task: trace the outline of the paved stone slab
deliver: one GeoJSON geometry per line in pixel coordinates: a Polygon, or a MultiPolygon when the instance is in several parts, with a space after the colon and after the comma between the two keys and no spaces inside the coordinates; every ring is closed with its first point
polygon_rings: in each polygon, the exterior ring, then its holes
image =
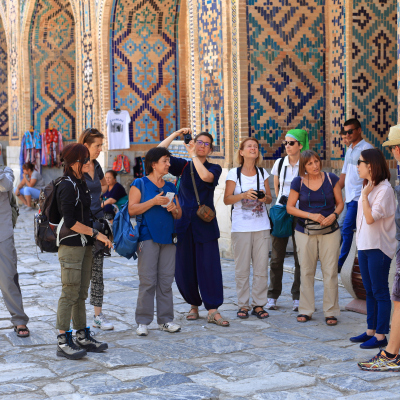
{"type": "Polygon", "coordinates": [[[141,381],[146,386],[155,388],[174,385],[177,385],[185,383],[191,383],[192,381],[191,379],[185,376],[180,374],[169,373],[165,373],[159,375],[149,376],[142,378],[141,381]]]}
{"type": "Polygon", "coordinates": [[[60,383],[49,384],[43,387],[42,389],[49,397],[56,396],[71,394],[75,392],[75,387],[70,384],[66,382],[58,382],[60,383]]]}
{"type": "MultiPolygon", "coordinates": [[[[220,354],[227,353],[235,352],[247,349],[253,348],[254,346],[241,342],[236,342],[226,338],[220,336],[212,335],[205,335],[201,337],[196,337],[185,340],[186,344],[196,349],[200,349],[204,351],[209,351],[212,353],[220,354]]],[[[224,328],[219,327],[223,330],[224,328]]]]}
{"type": "Polygon", "coordinates": [[[143,388],[143,385],[137,382],[121,383],[121,381],[107,374],[92,374],[90,376],[73,380],[71,383],[78,388],[79,392],[85,394],[94,395],[106,393],[114,393],[126,391],[131,390],[131,391],[143,388]]]}
{"type": "Polygon", "coordinates": [[[0,384],[10,382],[8,383],[14,382],[18,383],[32,381],[36,379],[49,378],[55,377],[56,375],[46,368],[42,368],[36,364],[30,363],[14,363],[12,364],[6,364],[0,365],[0,384]]]}
{"type": "Polygon", "coordinates": [[[268,376],[268,379],[251,378],[222,384],[215,384],[216,387],[227,394],[233,396],[248,396],[262,392],[278,391],[297,388],[297,389],[301,387],[315,385],[316,379],[314,378],[290,372],[281,372],[276,374],[268,376]]]}
{"type": "Polygon", "coordinates": [[[276,374],[281,371],[278,365],[273,361],[261,361],[253,363],[236,365],[221,369],[218,373],[222,375],[241,378],[262,377],[268,375],[276,374]]]}
{"type": "Polygon", "coordinates": [[[383,389],[383,387],[379,385],[374,385],[361,379],[355,377],[347,376],[340,376],[342,377],[329,378],[325,380],[325,383],[332,387],[341,391],[347,391],[351,393],[365,392],[374,391],[381,389],[383,389]]]}
{"type": "Polygon", "coordinates": [[[147,364],[154,361],[153,358],[139,352],[128,349],[116,348],[111,348],[106,352],[98,354],[94,353],[89,353],[88,358],[103,365],[108,368],[123,366],[142,365],[147,364]]]}
{"type": "Polygon", "coordinates": [[[313,386],[299,389],[294,391],[281,391],[277,392],[265,393],[255,395],[252,399],[257,400],[336,400],[341,394],[340,392],[329,387],[324,385],[316,385],[318,386],[313,386]]]}
{"type": "Polygon", "coordinates": [[[218,383],[218,384],[227,383],[227,379],[221,378],[220,376],[208,371],[209,372],[204,372],[191,375],[189,375],[189,378],[195,383],[201,385],[209,386],[213,386],[218,383]]]}
{"type": "Polygon", "coordinates": [[[46,345],[54,345],[56,342],[56,333],[52,331],[46,330],[41,331],[32,329],[28,338],[22,338],[18,337],[14,331],[10,332],[6,334],[7,337],[11,342],[14,346],[19,346],[28,347],[46,345]]]}
{"type": "Polygon", "coordinates": [[[137,350],[148,354],[155,357],[159,357],[177,359],[190,359],[195,357],[199,357],[208,355],[212,352],[203,348],[199,348],[187,344],[172,342],[174,343],[162,342],[153,342],[150,347],[148,344],[143,344],[136,346],[137,350]]]}
{"type": "Polygon", "coordinates": [[[339,400],[364,400],[369,399],[390,400],[398,400],[400,397],[398,392],[394,393],[389,392],[385,390],[376,390],[378,391],[367,392],[346,396],[341,396],[336,399],[339,400]]]}
{"type": "Polygon", "coordinates": [[[16,383],[14,384],[4,384],[0,385],[0,395],[7,394],[11,394],[19,392],[29,392],[33,391],[38,390],[38,387],[32,384],[16,383]]]}
{"type": "Polygon", "coordinates": [[[112,371],[108,372],[109,374],[122,381],[131,381],[139,379],[144,377],[156,375],[160,375],[161,371],[158,370],[153,368],[149,368],[143,367],[145,368],[125,368],[112,371]]]}
{"type": "MultiPolygon", "coordinates": [[[[186,400],[217,400],[219,397],[219,391],[213,388],[211,388],[194,384],[183,384],[180,385],[165,387],[159,389],[153,388],[142,391],[143,395],[144,394],[155,396],[162,396],[163,399],[186,400]]],[[[149,400],[153,398],[148,397],[149,400]]]]}
{"type": "Polygon", "coordinates": [[[166,362],[162,362],[151,364],[149,366],[156,369],[166,372],[174,373],[187,374],[202,371],[202,368],[183,362],[177,361],[170,361],[166,362]]]}

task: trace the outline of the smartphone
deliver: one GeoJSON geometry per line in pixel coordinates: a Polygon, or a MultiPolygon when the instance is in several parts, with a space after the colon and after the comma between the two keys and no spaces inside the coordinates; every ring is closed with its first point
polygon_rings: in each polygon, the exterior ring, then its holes
{"type": "Polygon", "coordinates": [[[166,197],[170,200],[169,201],[167,204],[163,205],[161,206],[165,208],[171,203],[171,202],[174,198],[175,197],[175,193],[171,192],[167,192],[165,196],[166,197]]]}

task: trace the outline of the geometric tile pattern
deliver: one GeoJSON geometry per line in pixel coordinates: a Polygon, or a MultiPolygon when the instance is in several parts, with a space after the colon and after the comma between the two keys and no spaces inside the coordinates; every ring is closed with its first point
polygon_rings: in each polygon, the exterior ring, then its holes
{"type": "Polygon", "coordinates": [[[196,135],[197,133],[196,108],[196,82],[195,59],[195,50],[194,27],[194,11],[196,6],[193,2],[193,0],[187,0],[188,2],[189,37],[190,43],[190,107],[190,125],[192,129],[193,134],[196,135]]]}
{"type": "Polygon", "coordinates": [[[200,96],[201,126],[201,131],[207,131],[213,136],[215,145],[214,152],[223,154],[224,150],[224,96],[223,73],[223,48],[222,25],[222,11],[221,0],[207,1],[209,0],[198,0],[198,30],[199,40],[198,44],[199,54],[200,96]]]}
{"type": "Polygon", "coordinates": [[[84,128],[88,128],[94,126],[95,122],[94,107],[94,88],[93,71],[94,47],[93,38],[94,26],[92,31],[91,17],[91,0],[87,1],[82,1],[79,3],[81,28],[81,38],[82,70],[82,78],[83,112],[82,116],[84,128]]]}
{"type": "Polygon", "coordinates": [[[20,44],[18,34],[18,26],[19,22],[18,17],[18,13],[19,9],[18,0],[9,0],[8,25],[8,29],[10,34],[9,59],[9,67],[10,79],[8,80],[11,85],[9,85],[9,95],[11,99],[11,115],[9,119],[10,132],[11,140],[19,140],[19,97],[19,88],[20,84],[19,79],[19,70],[18,59],[19,55],[18,51],[20,44]]]}
{"type": "Polygon", "coordinates": [[[263,160],[278,158],[282,151],[281,141],[289,129],[298,128],[308,130],[311,148],[318,152],[322,159],[326,159],[325,130],[325,67],[325,0],[297,0],[293,1],[281,0],[247,0],[249,65],[249,134],[260,141],[263,160]]]}
{"type": "Polygon", "coordinates": [[[8,136],[9,132],[8,109],[8,88],[7,49],[7,45],[6,36],[3,24],[0,18],[0,136],[8,136]]]}
{"type": "MultiPolygon", "coordinates": [[[[377,147],[386,139],[390,126],[397,124],[397,20],[397,12],[396,1],[392,0],[373,2],[367,2],[360,0],[353,1],[352,47],[352,91],[351,95],[352,109],[352,115],[360,120],[364,135],[371,144],[377,147]]],[[[388,150],[384,149],[386,156],[390,157],[388,150]]]]}
{"type": "Polygon", "coordinates": [[[345,87],[346,83],[345,76],[345,13],[344,0],[333,0],[329,11],[330,13],[332,26],[331,37],[331,58],[330,73],[332,96],[330,117],[331,121],[331,129],[330,133],[332,149],[331,160],[341,160],[345,155],[345,147],[340,136],[340,131],[345,121],[345,114],[346,110],[345,99],[345,87]]]}
{"type": "Polygon", "coordinates": [[[35,129],[41,132],[53,125],[62,135],[65,140],[76,140],[76,97],[75,24],[71,4],[66,0],[36,0],[36,2],[31,21],[29,37],[30,47],[31,106],[32,123],[35,129]]]}
{"type": "Polygon", "coordinates": [[[232,20],[232,69],[233,83],[232,87],[233,91],[233,144],[234,152],[238,151],[240,143],[239,142],[239,102],[238,61],[238,49],[237,26],[237,4],[236,0],[231,0],[232,20]]]}
{"type": "Polygon", "coordinates": [[[157,143],[176,130],[179,117],[178,103],[179,95],[177,73],[178,68],[177,45],[178,20],[179,16],[179,0],[116,0],[113,6],[110,34],[111,74],[111,103],[113,108],[117,107],[128,111],[131,117],[130,132],[130,141],[136,144],[151,143],[157,143]]]}

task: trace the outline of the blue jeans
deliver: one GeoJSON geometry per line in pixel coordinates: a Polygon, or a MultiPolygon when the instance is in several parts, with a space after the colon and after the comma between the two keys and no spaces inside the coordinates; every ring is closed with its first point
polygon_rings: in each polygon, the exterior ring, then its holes
{"type": "Polygon", "coordinates": [[[346,215],[341,229],[342,237],[342,246],[341,251],[338,262],[339,268],[339,273],[349,253],[352,244],[353,236],[354,232],[353,232],[356,227],[357,210],[358,206],[358,201],[350,201],[352,202],[346,203],[347,209],[346,215]]]}
{"type": "Polygon", "coordinates": [[[371,249],[369,250],[359,250],[358,255],[359,265],[363,283],[367,297],[366,301],[367,305],[367,323],[368,329],[375,330],[379,334],[389,334],[389,327],[391,308],[391,304],[388,279],[391,259],[379,249],[371,249]]]}
{"type": "MultiPolygon", "coordinates": [[[[40,194],[40,190],[36,188],[26,186],[20,189],[20,194],[24,196],[30,196],[34,199],[38,199],[40,194]]],[[[14,188],[14,193],[15,193],[17,188],[14,188]]]]}

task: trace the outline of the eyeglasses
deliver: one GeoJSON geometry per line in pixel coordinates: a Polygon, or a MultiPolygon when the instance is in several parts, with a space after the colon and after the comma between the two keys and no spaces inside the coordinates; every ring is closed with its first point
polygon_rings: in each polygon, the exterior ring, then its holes
{"type": "Polygon", "coordinates": [[[288,146],[286,145],[293,146],[296,144],[294,143],[300,143],[297,141],[282,141],[283,146],[288,146]]]}
{"type": "Polygon", "coordinates": [[[76,161],[83,164],[83,165],[89,162],[90,162],[90,157],[87,157],[83,160],[78,160],[76,161]]]}
{"type": "Polygon", "coordinates": [[[358,167],[361,163],[369,164],[370,163],[364,160],[359,159],[357,162],[358,167]]]}
{"type": "Polygon", "coordinates": [[[344,131],[344,129],[341,133],[341,135],[345,136],[347,135],[351,135],[355,129],[354,128],[347,131],[344,131]]]}
{"type": "Polygon", "coordinates": [[[196,143],[197,144],[200,146],[210,147],[210,143],[208,142],[204,142],[200,140],[197,140],[196,143]]]}
{"type": "Polygon", "coordinates": [[[322,190],[321,188],[322,194],[324,197],[324,204],[320,206],[311,206],[310,200],[311,190],[309,189],[308,199],[309,201],[309,207],[312,208],[322,208],[326,206],[326,197],[324,193],[323,188],[322,190]]]}
{"type": "Polygon", "coordinates": [[[394,146],[389,145],[391,146],[387,146],[390,152],[397,147],[399,147],[399,145],[392,145],[394,146]]]}

